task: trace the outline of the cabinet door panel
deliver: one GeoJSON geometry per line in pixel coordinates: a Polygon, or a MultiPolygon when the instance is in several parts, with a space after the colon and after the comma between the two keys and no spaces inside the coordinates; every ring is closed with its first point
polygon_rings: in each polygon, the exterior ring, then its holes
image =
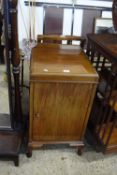
{"type": "Polygon", "coordinates": [[[33,140],[47,141],[54,141],[79,140],[81,135],[82,129],[85,119],[86,114],[87,112],[90,99],[90,95],[92,87],[93,86],[88,84],[66,83],[35,83],[34,86],[34,105],[33,126],[33,140]]]}

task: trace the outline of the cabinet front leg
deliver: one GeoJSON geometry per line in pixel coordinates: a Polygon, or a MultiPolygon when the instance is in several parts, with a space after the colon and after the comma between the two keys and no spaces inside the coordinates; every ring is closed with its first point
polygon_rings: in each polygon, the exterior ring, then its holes
{"type": "Polygon", "coordinates": [[[84,146],[78,146],[78,148],[77,152],[80,157],[82,155],[84,146]]]}
{"type": "Polygon", "coordinates": [[[27,148],[27,153],[26,154],[28,158],[32,157],[32,148],[30,147],[27,148]]]}

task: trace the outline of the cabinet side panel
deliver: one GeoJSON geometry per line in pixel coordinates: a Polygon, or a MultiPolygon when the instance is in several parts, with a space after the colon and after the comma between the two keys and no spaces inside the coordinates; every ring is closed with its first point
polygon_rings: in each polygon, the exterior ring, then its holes
{"type": "Polygon", "coordinates": [[[89,119],[92,106],[95,94],[97,86],[96,84],[92,84],[92,90],[89,92],[90,98],[88,106],[86,116],[86,120],[85,118],[82,130],[81,141],[83,137],[84,136],[87,124],[88,120],[89,119]]]}

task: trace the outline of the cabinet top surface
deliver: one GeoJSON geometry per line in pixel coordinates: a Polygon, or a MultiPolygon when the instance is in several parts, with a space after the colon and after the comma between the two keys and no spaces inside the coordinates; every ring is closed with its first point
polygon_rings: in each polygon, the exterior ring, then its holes
{"type": "Polygon", "coordinates": [[[95,80],[99,77],[89,61],[86,55],[80,48],[80,46],[69,45],[51,44],[39,44],[34,48],[32,50],[31,69],[30,76],[31,74],[31,79],[36,78],[36,77],[41,80],[41,78],[48,77],[48,79],[61,80],[68,78],[68,77],[72,79],[70,80],[79,80],[78,78],[79,76],[81,81],[85,77],[90,77],[90,80],[95,80]]]}

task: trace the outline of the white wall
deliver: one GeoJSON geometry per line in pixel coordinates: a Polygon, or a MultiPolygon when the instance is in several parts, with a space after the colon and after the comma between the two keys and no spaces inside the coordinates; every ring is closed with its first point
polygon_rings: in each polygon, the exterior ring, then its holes
{"type": "MultiPolygon", "coordinates": [[[[94,6],[107,7],[111,7],[112,6],[112,2],[106,2],[102,0],[103,1],[98,1],[92,0],[94,1],[90,0],[75,0],[75,4],[82,5],[89,5],[94,6]]],[[[35,1],[40,2],[55,3],[68,4],[72,4],[73,1],[71,0],[37,0],[35,1]]]]}
{"type": "MultiPolygon", "coordinates": [[[[32,34],[36,40],[37,33],[38,34],[42,34],[43,32],[43,7],[36,7],[31,10],[31,12],[29,12],[29,7],[24,5],[24,0],[19,0],[18,9],[18,19],[19,41],[22,41],[23,38],[29,38],[29,27],[32,22],[35,26],[35,31],[34,33],[32,28],[32,34]]],[[[75,10],[74,27],[73,32],[74,34],[79,35],[81,34],[82,20],[83,10],[75,10]],[[80,27],[77,28],[77,23],[80,27]],[[79,21],[77,20],[75,19],[79,19],[79,21]],[[75,29],[79,29],[79,31],[77,30],[75,29]],[[79,17],[80,15],[80,19],[79,17]]],[[[112,6],[112,2],[99,1],[85,0],[76,0],[76,4],[81,5],[86,5],[102,7],[110,7],[112,6]]],[[[64,13],[63,34],[70,34],[71,23],[72,13],[70,10],[66,9],[65,8],[64,13]]],[[[68,4],[72,4],[72,0],[40,0],[41,1],[39,2],[55,3],[68,4]]],[[[108,12],[105,12],[104,14],[104,18],[105,17],[108,12]]],[[[107,15],[111,16],[111,13],[107,14],[107,15]]],[[[39,0],[35,0],[38,2],[39,0]]]]}
{"type": "Polygon", "coordinates": [[[24,0],[19,0],[18,3],[18,34],[20,42],[23,38],[28,38],[29,36],[29,12],[28,8],[24,5],[24,0]]]}

